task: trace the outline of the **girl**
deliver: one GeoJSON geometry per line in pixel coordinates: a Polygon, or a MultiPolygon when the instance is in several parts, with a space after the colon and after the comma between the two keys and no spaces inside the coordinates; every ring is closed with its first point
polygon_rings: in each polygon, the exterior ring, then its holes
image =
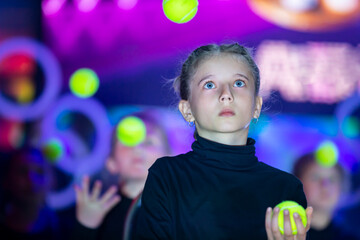
{"type": "MultiPolygon", "coordinates": [[[[306,201],[301,182],[292,175],[269,166],[259,161],[255,155],[255,140],[248,137],[249,126],[253,118],[257,120],[260,115],[262,99],[259,95],[260,80],[258,68],[250,55],[249,50],[237,44],[227,45],[207,45],[194,50],[183,65],[180,76],[176,79],[174,84],[180,95],[179,109],[185,120],[196,127],[194,143],[190,152],[173,157],[166,157],[158,159],[149,170],[149,173],[142,196],[142,204],[139,214],[136,239],[266,239],[284,239],[284,235],[280,234],[277,221],[279,209],[275,208],[272,215],[272,207],[284,200],[294,200],[306,208],[306,201]]],[[[309,223],[305,229],[298,215],[294,215],[298,228],[298,234],[294,236],[291,232],[289,213],[285,210],[285,239],[305,239],[309,223]]],[[[306,210],[310,224],[311,207],[306,210]]]]}
{"type": "Polygon", "coordinates": [[[102,182],[98,181],[95,182],[93,190],[89,192],[89,178],[84,176],[82,187],[75,186],[76,196],[76,212],[77,224],[73,236],[74,239],[122,239],[125,221],[127,214],[132,202],[142,191],[148,173],[148,169],[156,159],[169,153],[169,148],[167,136],[165,131],[150,111],[137,113],[135,116],[139,118],[145,123],[146,129],[146,137],[143,142],[133,147],[126,146],[119,141],[116,135],[116,131],[113,132],[111,153],[106,162],[106,168],[112,175],[119,175],[118,187],[112,186],[101,196],[100,195],[102,182]]]}

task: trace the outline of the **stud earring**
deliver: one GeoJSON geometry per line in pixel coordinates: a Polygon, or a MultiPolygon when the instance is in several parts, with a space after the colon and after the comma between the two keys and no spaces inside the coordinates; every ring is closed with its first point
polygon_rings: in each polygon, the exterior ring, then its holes
{"type": "Polygon", "coordinates": [[[192,127],[195,125],[195,121],[189,121],[188,124],[191,128],[192,127]]]}

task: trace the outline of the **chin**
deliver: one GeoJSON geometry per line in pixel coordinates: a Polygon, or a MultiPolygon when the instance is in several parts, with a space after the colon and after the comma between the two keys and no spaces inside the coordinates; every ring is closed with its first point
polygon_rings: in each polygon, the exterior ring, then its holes
{"type": "Polygon", "coordinates": [[[126,176],[126,179],[133,180],[145,180],[147,177],[147,171],[146,173],[142,172],[133,172],[135,173],[131,173],[126,176]]]}
{"type": "Polygon", "coordinates": [[[239,132],[245,129],[247,129],[247,126],[246,125],[238,126],[230,125],[232,126],[224,124],[219,128],[220,133],[221,132],[226,133],[234,133],[239,132]]]}

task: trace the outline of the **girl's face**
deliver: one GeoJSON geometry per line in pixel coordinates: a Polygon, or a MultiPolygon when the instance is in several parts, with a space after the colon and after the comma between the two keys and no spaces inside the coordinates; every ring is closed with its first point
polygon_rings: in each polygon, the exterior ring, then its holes
{"type": "Polygon", "coordinates": [[[316,163],[311,163],[304,172],[301,178],[303,185],[305,194],[307,198],[308,205],[313,206],[315,210],[324,210],[330,212],[334,209],[339,199],[341,192],[341,177],[339,173],[335,167],[328,168],[322,167],[316,163]]]}
{"type": "Polygon", "coordinates": [[[145,140],[140,144],[134,147],[129,147],[125,146],[120,142],[118,140],[115,146],[114,156],[107,161],[112,161],[111,166],[112,166],[110,171],[113,173],[120,174],[122,180],[126,181],[129,180],[145,180],[148,174],[148,170],[157,158],[167,155],[167,144],[164,140],[163,132],[159,128],[149,124],[145,122],[147,134],[145,140]]]}
{"type": "Polygon", "coordinates": [[[231,134],[236,139],[241,139],[241,143],[234,144],[243,144],[247,137],[249,125],[253,117],[259,117],[262,103],[261,97],[255,97],[255,83],[250,69],[247,63],[243,60],[230,54],[222,54],[224,55],[214,56],[202,62],[197,69],[190,84],[190,96],[188,101],[182,100],[179,105],[180,110],[187,121],[195,121],[197,131],[199,135],[205,138],[219,142],[224,136],[231,134]]]}

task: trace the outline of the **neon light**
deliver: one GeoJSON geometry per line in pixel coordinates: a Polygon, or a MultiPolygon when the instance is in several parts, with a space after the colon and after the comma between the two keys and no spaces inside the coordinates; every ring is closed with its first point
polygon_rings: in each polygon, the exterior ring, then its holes
{"type": "Polygon", "coordinates": [[[0,94],[0,114],[10,119],[23,120],[27,120],[34,119],[42,115],[47,110],[49,105],[55,100],[60,90],[61,84],[61,74],[60,67],[55,57],[48,48],[41,44],[41,43],[29,38],[13,38],[3,42],[0,46],[0,61],[9,55],[20,53],[30,55],[39,63],[42,68],[44,73],[45,85],[43,92],[37,101],[24,105],[20,105],[10,101],[5,98],[0,94]]]}
{"type": "Polygon", "coordinates": [[[78,157],[75,159],[71,155],[66,155],[57,162],[57,167],[68,173],[73,174],[79,171],[83,173],[91,174],[97,171],[103,166],[103,162],[109,152],[111,127],[110,126],[105,109],[100,103],[93,99],[81,99],[71,95],[66,95],[60,99],[52,110],[44,119],[42,125],[43,139],[50,139],[56,137],[61,138],[66,145],[67,140],[60,137],[68,131],[62,131],[56,128],[56,119],[65,111],[70,111],[82,113],[93,123],[96,131],[96,141],[92,151],[84,156],[78,157]]]}
{"type": "Polygon", "coordinates": [[[360,60],[357,56],[356,50],[351,45],[344,43],[317,43],[313,42],[300,45],[296,45],[283,41],[264,41],[258,48],[256,55],[257,62],[261,71],[262,86],[261,90],[265,98],[269,95],[271,91],[279,91],[283,98],[289,101],[293,101],[302,102],[307,101],[319,103],[336,103],[350,96],[356,91],[356,87],[360,82],[360,60]]]}

